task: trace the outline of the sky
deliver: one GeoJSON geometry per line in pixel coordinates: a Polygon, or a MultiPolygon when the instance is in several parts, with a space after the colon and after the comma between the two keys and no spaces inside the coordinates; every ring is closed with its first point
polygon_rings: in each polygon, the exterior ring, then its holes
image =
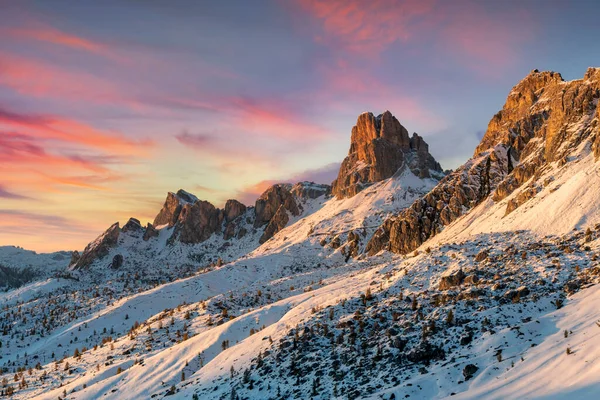
{"type": "Polygon", "coordinates": [[[251,204],[271,183],[307,180],[330,184],[348,150],[351,129],[360,113],[391,111],[410,132],[418,132],[429,143],[431,152],[444,168],[455,168],[471,156],[491,117],[501,109],[509,90],[533,69],[559,71],[566,80],[581,78],[588,66],[600,66],[600,44],[596,32],[599,1],[322,0],[184,1],[84,0],[22,1],[0,0],[0,245],[17,245],[40,252],[81,249],[115,221],[126,222],[129,217],[152,222],[168,192],[183,188],[221,208],[229,197],[251,204]]]}

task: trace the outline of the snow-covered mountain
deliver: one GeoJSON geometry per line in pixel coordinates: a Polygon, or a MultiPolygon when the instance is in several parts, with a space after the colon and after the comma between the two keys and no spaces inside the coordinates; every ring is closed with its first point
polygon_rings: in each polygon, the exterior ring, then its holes
{"type": "Polygon", "coordinates": [[[0,295],[1,364],[6,380],[1,390],[12,389],[14,398],[135,399],[157,398],[222,399],[490,398],[535,398],[596,397],[600,392],[598,346],[600,313],[595,306],[600,276],[600,218],[597,197],[600,188],[598,102],[600,95],[600,69],[589,68],[583,79],[564,82],[558,73],[534,71],[512,89],[503,108],[492,120],[472,159],[452,173],[444,174],[420,136],[409,133],[390,113],[360,115],[352,134],[350,151],[332,188],[312,184],[276,185],[264,193],[253,208],[231,200],[222,210],[185,192],[170,193],[154,222],[144,227],[134,218],[122,227],[115,224],[79,254],[74,254],[64,277],[35,281],[0,295]]]}

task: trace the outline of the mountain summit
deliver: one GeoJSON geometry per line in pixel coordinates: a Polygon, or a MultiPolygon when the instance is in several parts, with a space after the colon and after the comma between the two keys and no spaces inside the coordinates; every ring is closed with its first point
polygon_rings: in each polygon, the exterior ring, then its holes
{"type": "Polygon", "coordinates": [[[332,192],[337,198],[352,197],[369,185],[391,177],[401,169],[408,168],[417,176],[421,178],[438,177],[444,176],[440,164],[431,156],[427,143],[416,132],[410,138],[408,132],[388,110],[376,117],[370,112],[366,112],[359,115],[356,125],[352,128],[351,143],[348,155],[343,161],[336,180],[332,184],[332,192]]]}
{"type": "Polygon", "coordinates": [[[473,157],[462,166],[442,180],[436,188],[411,206],[385,222],[371,240],[367,248],[371,255],[383,249],[405,254],[413,250],[440,232],[448,225],[487,199],[497,203],[510,196],[503,206],[503,214],[507,215],[529,200],[533,198],[555,179],[549,171],[557,171],[571,163],[583,160],[591,148],[597,160],[600,155],[600,139],[598,119],[598,100],[600,96],[600,68],[589,68],[582,79],[565,82],[559,73],[534,70],[512,89],[503,108],[490,121],[486,132],[473,157]]]}

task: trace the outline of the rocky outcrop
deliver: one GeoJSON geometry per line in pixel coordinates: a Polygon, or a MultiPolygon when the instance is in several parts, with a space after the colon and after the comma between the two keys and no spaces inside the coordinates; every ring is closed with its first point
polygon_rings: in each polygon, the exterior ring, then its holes
{"type": "Polygon", "coordinates": [[[429,153],[428,146],[422,138],[415,133],[410,137],[407,131],[389,111],[385,111],[384,113],[376,117],[371,113],[364,113],[359,116],[356,124],[352,130],[350,151],[340,167],[337,179],[332,183],[332,194],[339,198],[351,197],[369,185],[391,177],[401,168],[408,168],[416,175],[422,178],[430,177],[432,171],[442,176],[443,172],[440,166],[429,153]]]}
{"type": "Polygon", "coordinates": [[[568,156],[585,141],[589,141],[593,150],[599,138],[597,113],[600,90],[600,68],[589,68],[583,79],[564,82],[559,73],[533,71],[512,89],[502,110],[493,117],[483,138],[472,159],[442,180],[432,191],[396,216],[385,221],[367,245],[368,254],[373,254],[384,249],[405,254],[413,250],[488,197],[497,202],[509,196],[526,182],[530,182],[530,187],[508,203],[507,214],[532,197],[538,192],[537,178],[556,161],[559,167],[568,161],[568,156]]]}
{"type": "Polygon", "coordinates": [[[324,184],[319,184],[312,182],[304,181],[295,184],[292,188],[291,192],[295,197],[303,199],[315,199],[322,196],[328,196],[331,192],[331,186],[324,184]]]}
{"type": "Polygon", "coordinates": [[[190,244],[203,242],[209,238],[214,233],[220,230],[224,215],[222,211],[216,208],[209,202],[199,200],[192,204],[188,203],[182,206],[174,231],[173,237],[178,238],[181,242],[190,244]]]}
{"type": "Polygon", "coordinates": [[[75,264],[71,264],[68,268],[75,269],[83,269],[88,267],[96,260],[105,257],[109,252],[111,248],[117,245],[120,232],[119,223],[117,222],[95,240],[87,245],[83,252],[75,264]]]}
{"type": "Polygon", "coordinates": [[[192,204],[199,200],[195,196],[181,189],[176,193],[169,192],[163,206],[153,223],[154,227],[165,225],[174,226],[178,220],[182,207],[187,204],[192,204]]]}
{"type": "Polygon", "coordinates": [[[296,201],[291,193],[292,186],[288,184],[275,184],[266,190],[257,200],[255,206],[255,219],[254,226],[259,227],[269,223],[281,206],[282,206],[294,216],[300,215],[300,210],[296,201]]]}
{"type": "Polygon", "coordinates": [[[120,254],[116,254],[113,258],[113,259],[110,265],[110,268],[114,270],[118,269],[122,267],[124,261],[124,257],[120,254]]]}
{"type": "Polygon", "coordinates": [[[507,160],[505,149],[499,148],[487,152],[478,158],[471,160],[443,179],[434,189],[397,215],[386,220],[373,236],[366,247],[367,253],[372,255],[382,250],[388,250],[398,253],[407,254],[438,233],[442,228],[455,220],[485,199],[506,175],[507,160]]]}
{"type": "Polygon", "coordinates": [[[231,199],[226,202],[224,210],[225,220],[228,222],[232,221],[238,217],[246,212],[246,206],[238,201],[233,199],[231,199]]]}
{"type": "Polygon", "coordinates": [[[263,234],[259,240],[260,244],[264,243],[285,227],[289,221],[288,211],[282,203],[277,210],[275,214],[271,219],[265,228],[263,234]]]}
{"type": "Polygon", "coordinates": [[[71,266],[75,264],[79,261],[80,257],[81,257],[79,252],[78,251],[74,251],[71,253],[71,257],[69,265],[71,266]]]}
{"type": "Polygon", "coordinates": [[[462,269],[461,269],[455,272],[441,277],[438,287],[439,290],[442,291],[451,289],[462,284],[466,276],[462,269]]]}
{"type": "Polygon", "coordinates": [[[126,224],[122,227],[121,231],[125,233],[126,232],[138,232],[143,230],[143,228],[139,220],[135,218],[130,218],[126,224]]]}
{"type": "Polygon", "coordinates": [[[143,237],[144,242],[145,241],[149,241],[148,240],[159,235],[159,232],[152,224],[148,223],[145,230],[143,237]]]}

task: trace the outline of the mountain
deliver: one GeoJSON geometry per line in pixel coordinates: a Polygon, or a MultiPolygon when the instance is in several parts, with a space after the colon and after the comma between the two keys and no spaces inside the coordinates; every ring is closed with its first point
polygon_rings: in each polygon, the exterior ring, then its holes
{"type": "Polygon", "coordinates": [[[360,114],[352,131],[350,152],[342,164],[337,178],[331,186],[309,182],[300,182],[296,184],[276,184],[270,187],[257,199],[254,207],[247,207],[236,200],[228,200],[224,208],[220,209],[184,190],[170,192],[152,224],[142,227],[139,220],[132,218],[120,229],[118,222],[88,245],[81,254],[74,252],[70,267],[73,271],[88,269],[93,263],[101,270],[140,270],[140,264],[145,264],[149,274],[169,278],[161,269],[164,264],[178,264],[190,273],[200,267],[234,260],[258,248],[288,226],[295,225],[262,250],[267,252],[275,248],[275,243],[284,242],[284,246],[293,246],[292,242],[305,245],[308,237],[316,256],[325,244],[334,253],[342,253],[344,258],[355,257],[362,253],[367,240],[384,218],[406,207],[416,199],[430,191],[444,174],[440,166],[428,152],[428,144],[415,133],[410,139],[406,130],[388,110],[376,117],[371,113],[360,114]],[[346,201],[342,199],[355,196],[367,188],[366,192],[357,199],[346,201]],[[332,194],[341,201],[330,199],[332,194]],[[348,183],[342,189],[341,182],[348,183]]]}
{"type": "Polygon", "coordinates": [[[494,116],[472,158],[452,173],[444,174],[420,137],[412,135],[390,114],[361,114],[352,133],[350,150],[332,187],[309,183],[273,185],[250,208],[230,199],[221,210],[185,191],[169,194],[154,222],[145,227],[136,219],[114,225],[73,258],[63,276],[30,282],[0,295],[0,366],[15,398],[124,399],[274,399],[525,398],[595,398],[600,392],[597,326],[600,314],[595,305],[600,293],[600,209],[596,198],[600,190],[598,112],[600,69],[590,68],[582,79],[565,82],[558,73],[533,71],[512,89],[501,111],[494,116]]]}
{"type": "Polygon", "coordinates": [[[361,114],[352,130],[350,151],[348,155],[343,161],[337,178],[332,184],[332,192],[337,198],[352,197],[369,185],[390,178],[395,174],[407,168],[414,174],[420,178],[443,177],[444,175],[441,167],[429,153],[429,147],[422,138],[415,133],[410,138],[408,132],[388,110],[376,117],[372,113],[368,112],[361,114]]]}
{"type": "Polygon", "coordinates": [[[0,246],[0,290],[5,289],[17,288],[31,281],[44,279],[53,277],[62,272],[71,255],[70,252],[62,251],[51,253],[45,253],[39,254],[33,251],[26,250],[22,248],[13,246],[0,246]]]}
{"type": "MultiPolygon", "coordinates": [[[[504,216],[509,214],[535,197],[539,199],[548,191],[555,191],[558,187],[554,181],[558,175],[568,174],[574,164],[589,161],[595,162],[599,155],[600,138],[598,124],[597,111],[600,94],[600,69],[589,68],[583,79],[565,82],[559,73],[533,71],[512,89],[502,110],[493,117],[481,142],[476,149],[473,158],[441,181],[437,187],[402,213],[387,220],[368,246],[369,253],[374,254],[383,249],[405,254],[415,249],[441,231],[445,227],[483,202],[489,207],[494,203],[500,202],[504,207],[504,216]]],[[[580,214],[572,215],[567,226],[571,228],[579,226],[585,222],[584,215],[593,211],[596,217],[596,207],[590,203],[588,207],[579,207],[580,214]]],[[[583,178],[590,189],[594,186],[596,175],[592,164],[582,172],[591,177],[583,178]]],[[[544,228],[549,229],[560,223],[566,215],[556,212],[552,221],[548,221],[544,228]]],[[[571,189],[561,201],[570,203],[575,192],[571,189]]],[[[563,204],[567,209],[570,204],[563,204]]]]}

